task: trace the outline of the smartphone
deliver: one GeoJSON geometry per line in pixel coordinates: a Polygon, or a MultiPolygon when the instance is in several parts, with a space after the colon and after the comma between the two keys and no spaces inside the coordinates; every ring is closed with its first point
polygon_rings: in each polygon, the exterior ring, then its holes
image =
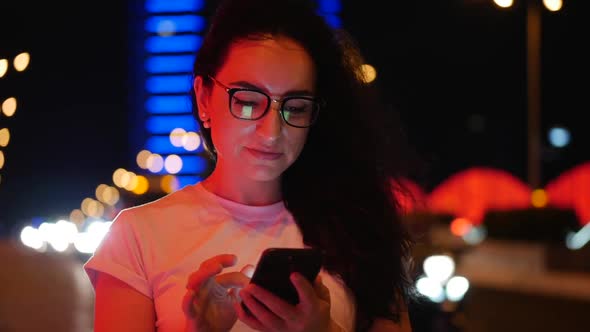
{"type": "MultiPolygon", "coordinates": [[[[312,248],[268,248],[263,252],[254,272],[250,282],[262,287],[285,300],[287,302],[294,305],[300,302],[297,292],[290,279],[291,273],[297,272],[304,276],[309,282],[313,284],[323,264],[324,257],[321,250],[312,248]]],[[[248,309],[242,301],[242,306],[247,313],[250,313],[248,309]]]]}

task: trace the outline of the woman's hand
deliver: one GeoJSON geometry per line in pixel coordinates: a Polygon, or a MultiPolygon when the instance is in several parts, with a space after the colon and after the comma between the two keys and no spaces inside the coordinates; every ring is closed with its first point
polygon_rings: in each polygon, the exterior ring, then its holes
{"type": "Polygon", "coordinates": [[[211,258],[203,262],[197,271],[191,274],[187,286],[187,291],[183,299],[182,308],[186,318],[185,332],[206,332],[229,331],[237,319],[237,314],[234,308],[234,303],[239,302],[236,298],[236,292],[248,284],[253,266],[247,266],[239,272],[220,274],[223,269],[235,265],[237,259],[235,255],[223,254],[211,258]]]}
{"type": "Polygon", "coordinates": [[[294,272],[291,276],[291,281],[296,288],[300,301],[297,305],[292,305],[259,286],[250,283],[240,291],[240,297],[253,315],[247,314],[239,304],[234,305],[239,319],[252,328],[261,331],[290,331],[294,332],[313,331],[328,331],[330,326],[330,296],[329,291],[323,284],[319,275],[313,285],[300,274],[294,272]]]}

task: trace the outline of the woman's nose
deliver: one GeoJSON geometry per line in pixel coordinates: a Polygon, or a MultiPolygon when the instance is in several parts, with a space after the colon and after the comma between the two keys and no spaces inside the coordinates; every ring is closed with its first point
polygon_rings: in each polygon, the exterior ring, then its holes
{"type": "Polygon", "coordinates": [[[260,137],[267,141],[275,141],[280,137],[282,129],[283,123],[280,113],[279,106],[280,108],[280,103],[276,102],[271,102],[270,108],[267,114],[263,118],[259,120],[259,123],[257,127],[257,132],[260,137]]]}

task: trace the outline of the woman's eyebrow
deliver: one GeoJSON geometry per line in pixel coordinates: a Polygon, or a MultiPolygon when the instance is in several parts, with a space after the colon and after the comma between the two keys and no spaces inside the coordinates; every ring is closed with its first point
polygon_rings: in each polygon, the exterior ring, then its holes
{"type": "MultiPolygon", "coordinates": [[[[236,81],[228,83],[233,86],[239,86],[244,88],[262,91],[268,94],[269,94],[269,91],[248,81],[236,81]]],[[[283,96],[302,96],[300,95],[309,96],[313,96],[314,94],[312,91],[304,89],[300,90],[290,90],[283,94],[283,96]]]]}

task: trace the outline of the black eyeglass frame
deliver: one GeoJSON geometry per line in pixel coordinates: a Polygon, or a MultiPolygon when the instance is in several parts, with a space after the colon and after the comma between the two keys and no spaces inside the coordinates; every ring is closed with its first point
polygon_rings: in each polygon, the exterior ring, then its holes
{"type": "Polygon", "coordinates": [[[321,108],[325,107],[325,102],[321,99],[309,96],[288,96],[278,99],[271,98],[269,95],[262,91],[256,89],[244,88],[231,88],[215,79],[213,76],[207,75],[213,82],[225,90],[228,94],[229,98],[228,100],[230,112],[235,118],[248,121],[256,121],[264,117],[268,112],[270,108],[271,102],[279,103],[279,112],[283,120],[290,126],[298,128],[309,128],[316,122],[321,108]],[[237,116],[232,110],[232,101],[234,94],[240,91],[248,91],[260,93],[267,98],[267,105],[265,111],[259,116],[255,118],[245,118],[237,116]],[[302,99],[311,101],[314,105],[315,109],[310,120],[310,124],[306,126],[300,126],[291,124],[286,118],[284,114],[284,106],[286,102],[293,99],[302,99]]]}

